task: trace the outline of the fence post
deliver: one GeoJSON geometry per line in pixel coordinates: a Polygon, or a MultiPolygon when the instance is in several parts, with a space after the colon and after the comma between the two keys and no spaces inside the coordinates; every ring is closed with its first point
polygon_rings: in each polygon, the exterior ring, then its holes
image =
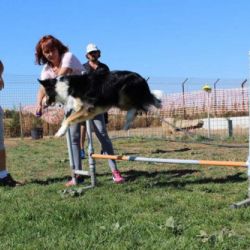
{"type": "Polygon", "coordinates": [[[233,137],[233,124],[232,120],[228,118],[227,120],[228,122],[228,135],[229,137],[233,137]]]}
{"type": "Polygon", "coordinates": [[[20,102],[19,109],[19,116],[20,130],[20,138],[23,139],[23,132],[22,117],[22,111],[21,113],[22,109],[21,104],[20,102]]]}
{"type": "Polygon", "coordinates": [[[217,114],[217,97],[216,88],[216,84],[220,81],[219,77],[214,83],[213,86],[214,84],[214,113],[215,117],[217,114]]]}
{"type": "Polygon", "coordinates": [[[241,90],[242,94],[242,111],[244,112],[245,101],[244,100],[244,86],[247,81],[247,79],[246,79],[241,83],[241,87],[242,91],[241,90]]]}
{"type": "Polygon", "coordinates": [[[183,112],[184,120],[186,118],[186,114],[185,103],[185,90],[184,85],[188,80],[188,78],[186,78],[182,83],[182,100],[183,104],[182,102],[183,106],[183,112]]]}
{"type": "Polygon", "coordinates": [[[210,139],[211,134],[210,123],[210,94],[212,90],[212,88],[207,84],[203,86],[203,90],[207,93],[207,112],[208,128],[208,138],[210,139]]]}

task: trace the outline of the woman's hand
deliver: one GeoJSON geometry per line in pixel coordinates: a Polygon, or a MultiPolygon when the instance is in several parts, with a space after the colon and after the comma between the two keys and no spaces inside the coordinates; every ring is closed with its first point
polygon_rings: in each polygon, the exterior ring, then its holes
{"type": "Polygon", "coordinates": [[[4,81],[1,75],[0,78],[0,89],[1,91],[4,87],[4,81]]]}
{"type": "Polygon", "coordinates": [[[41,104],[37,104],[36,111],[36,116],[39,117],[42,115],[42,110],[43,108],[41,104]]]}

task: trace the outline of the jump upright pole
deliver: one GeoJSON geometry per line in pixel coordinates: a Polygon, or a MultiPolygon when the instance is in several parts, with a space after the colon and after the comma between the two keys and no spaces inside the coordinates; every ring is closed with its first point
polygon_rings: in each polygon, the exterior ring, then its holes
{"type": "Polygon", "coordinates": [[[91,178],[91,185],[92,187],[96,186],[96,174],[95,161],[93,157],[90,155],[92,155],[94,151],[93,142],[91,126],[91,124],[89,120],[86,121],[86,126],[88,141],[88,152],[89,158],[88,156],[89,164],[89,174],[91,178]]]}
{"type": "MultiPolygon", "coordinates": [[[[249,143],[249,151],[247,164],[248,168],[247,174],[248,176],[248,193],[247,191],[248,198],[244,200],[237,203],[231,205],[231,208],[236,208],[245,207],[250,205],[250,88],[249,79],[248,80],[248,99],[248,103],[249,121],[248,125],[249,127],[249,133],[248,137],[249,143]]],[[[250,50],[248,53],[248,59],[249,63],[248,67],[249,72],[249,76],[250,78],[250,50]]]]}
{"type": "Polygon", "coordinates": [[[72,171],[72,177],[75,181],[74,166],[75,165],[74,162],[73,153],[71,139],[70,130],[68,129],[66,133],[66,136],[67,146],[69,158],[70,168],[72,171]]]}
{"type": "Polygon", "coordinates": [[[72,149],[70,133],[70,132],[69,128],[66,135],[67,140],[68,152],[69,156],[70,166],[72,170],[72,178],[75,178],[75,175],[78,175],[89,176],[91,180],[91,185],[89,185],[85,187],[82,187],[85,189],[92,188],[96,186],[96,176],[95,165],[95,161],[91,156],[91,155],[94,151],[93,146],[92,134],[90,122],[88,119],[86,122],[87,133],[88,143],[88,152],[89,158],[88,156],[89,166],[89,171],[79,170],[77,170],[73,169],[73,165],[74,166],[72,149]]]}

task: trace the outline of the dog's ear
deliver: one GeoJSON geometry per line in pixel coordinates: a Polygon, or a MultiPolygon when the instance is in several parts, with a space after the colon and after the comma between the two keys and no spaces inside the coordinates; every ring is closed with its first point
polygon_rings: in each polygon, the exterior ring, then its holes
{"type": "Polygon", "coordinates": [[[46,87],[47,84],[48,86],[48,81],[46,80],[37,79],[40,84],[45,87],[46,87]]]}
{"type": "Polygon", "coordinates": [[[46,88],[55,84],[56,82],[56,80],[54,79],[48,79],[42,80],[38,79],[38,82],[43,86],[46,88]]]}

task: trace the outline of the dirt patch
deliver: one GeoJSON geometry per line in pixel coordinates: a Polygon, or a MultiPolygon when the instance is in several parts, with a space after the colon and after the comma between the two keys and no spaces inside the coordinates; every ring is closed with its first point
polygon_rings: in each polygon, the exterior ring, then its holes
{"type": "Polygon", "coordinates": [[[5,138],[4,142],[6,147],[14,147],[18,145],[18,143],[22,140],[19,138],[5,138]]]}

